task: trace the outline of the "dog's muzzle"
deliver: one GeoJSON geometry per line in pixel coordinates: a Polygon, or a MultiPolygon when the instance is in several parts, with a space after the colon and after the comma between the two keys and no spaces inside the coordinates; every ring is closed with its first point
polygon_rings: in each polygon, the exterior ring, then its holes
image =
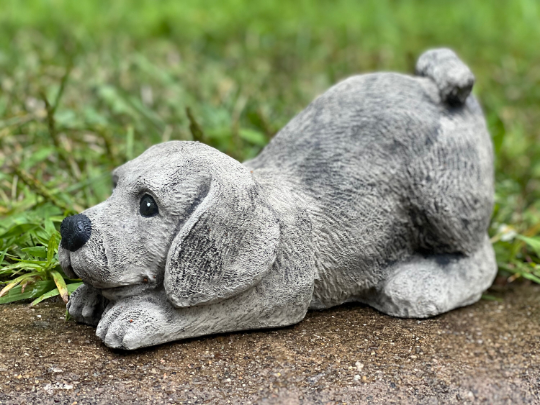
{"type": "Polygon", "coordinates": [[[90,239],[91,233],[91,221],[86,215],[82,214],[67,217],[62,221],[60,229],[61,237],[61,247],[71,252],[74,252],[81,248],[90,239]]]}

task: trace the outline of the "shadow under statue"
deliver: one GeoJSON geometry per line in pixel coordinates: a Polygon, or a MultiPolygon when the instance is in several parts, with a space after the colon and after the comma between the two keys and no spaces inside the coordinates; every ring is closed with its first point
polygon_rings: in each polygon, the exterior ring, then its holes
{"type": "Polygon", "coordinates": [[[390,72],[354,76],[336,85],[315,100],[276,135],[257,158],[242,164],[209,146],[195,142],[168,142],[154,146],[112,172],[115,187],[110,199],[77,215],[65,219],[61,226],[60,264],[69,277],[80,277],[85,283],[73,293],[67,307],[77,321],[97,326],[97,335],[111,348],[133,349],[208,334],[291,325],[302,320],[309,309],[324,309],[347,302],[363,302],[391,316],[424,318],[476,302],[497,274],[494,253],[487,234],[493,202],[493,149],[482,112],[471,92],[475,76],[450,49],[438,49],[425,52],[417,62],[415,77],[390,72]]]}

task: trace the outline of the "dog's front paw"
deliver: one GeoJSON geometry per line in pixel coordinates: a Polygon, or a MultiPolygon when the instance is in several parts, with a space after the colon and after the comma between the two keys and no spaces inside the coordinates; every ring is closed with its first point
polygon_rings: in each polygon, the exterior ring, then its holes
{"type": "Polygon", "coordinates": [[[171,316],[167,316],[167,312],[163,302],[161,300],[146,296],[147,297],[132,297],[122,300],[110,305],[106,310],[97,328],[96,335],[103,340],[106,346],[113,348],[117,348],[131,350],[152,345],[163,343],[167,341],[166,336],[168,330],[170,326],[170,320],[171,316]]]}
{"type": "Polygon", "coordinates": [[[96,326],[99,322],[104,310],[108,303],[108,300],[104,297],[94,288],[84,283],[71,294],[67,307],[70,316],[74,318],[78,322],[84,323],[89,325],[96,326]]]}

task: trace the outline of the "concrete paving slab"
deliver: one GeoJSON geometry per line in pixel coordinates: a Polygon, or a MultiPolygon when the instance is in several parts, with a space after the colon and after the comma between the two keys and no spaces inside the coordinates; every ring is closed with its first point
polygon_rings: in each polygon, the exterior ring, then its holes
{"type": "Polygon", "coordinates": [[[427,320],[391,318],[363,305],[346,305],[320,312],[310,312],[302,323],[283,329],[232,333],[173,343],[133,352],[112,351],[95,336],[95,328],[64,321],[65,308],[61,302],[38,305],[34,310],[23,304],[13,304],[0,307],[0,404],[109,404],[113,403],[310,404],[404,403],[425,404],[452,403],[540,403],[540,286],[517,284],[489,293],[503,299],[499,302],[483,300],[476,304],[427,320]]]}

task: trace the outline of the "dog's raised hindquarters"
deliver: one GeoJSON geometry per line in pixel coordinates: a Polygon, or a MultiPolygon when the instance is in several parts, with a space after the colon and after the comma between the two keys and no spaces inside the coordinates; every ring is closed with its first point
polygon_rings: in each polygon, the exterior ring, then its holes
{"type": "Polygon", "coordinates": [[[494,254],[486,233],[493,204],[493,151],[481,109],[470,94],[475,77],[451,50],[441,49],[425,52],[418,61],[416,77],[392,73],[377,73],[348,78],[321,95],[279,132],[257,158],[242,164],[212,148],[195,142],[171,142],[154,146],[112,173],[117,185],[109,200],[64,221],[59,259],[66,274],[81,277],[85,283],[69,300],[69,312],[77,321],[98,325],[97,334],[110,347],[133,349],[179,339],[229,331],[285,326],[301,321],[309,308],[321,309],[353,301],[366,303],[389,315],[424,318],[475,302],[490,284],[496,273],[494,254]],[[78,223],[85,224],[88,233],[77,235],[78,223]]]}

